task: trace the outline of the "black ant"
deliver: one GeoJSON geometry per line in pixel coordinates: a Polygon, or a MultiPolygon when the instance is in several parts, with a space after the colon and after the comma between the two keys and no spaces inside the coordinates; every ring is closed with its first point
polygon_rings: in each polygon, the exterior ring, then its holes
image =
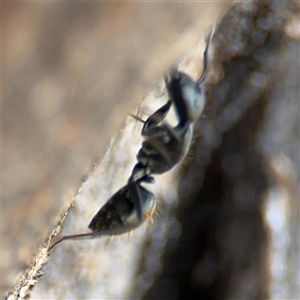
{"type": "Polygon", "coordinates": [[[93,218],[88,227],[92,231],[88,233],[64,236],[53,244],[49,249],[49,251],[55,246],[64,240],[70,239],[89,238],[106,235],[110,236],[123,234],[132,230],[138,227],[153,215],[156,205],[156,201],[154,195],[140,184],[145,183],[154,183],[154,178],[149,175],[154,174],[161,174],[170,170],[182,161],[189,149],[193,133],[193,128],[194,124],[201,116],[205,103],[204,96],[200,86],[206,78],[207,70],[207,53],[210,42],[213,35],[213,30],[208,40],[206,46],[203,56],[204,65],[202,74],[199,79],[195,82],[187,75],[176,70],[172,70],[170,78],[165,77],[165,83],[170,100],[155,112],[145,121],[133,115],[130,115],[144,124],[141,133],[145,140],[143,141],[142,146],[137,155],[137,160],[127,184],[115,193],[97,213],[93,218]],[[178,119],[178,123],[174,128],[164,121],[172,105],[178,119]]]}

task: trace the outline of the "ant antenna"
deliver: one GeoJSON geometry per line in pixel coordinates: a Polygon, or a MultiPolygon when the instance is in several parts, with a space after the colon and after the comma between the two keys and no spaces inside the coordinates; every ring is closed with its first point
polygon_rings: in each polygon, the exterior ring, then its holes
{"type": "Polygon", "coordinates": [[[145,123],[145,121],[137,116],[130,113],[129,114],[130,116],[138,121],[142,123],[145,123]]]}
{"type": "Polygon", "coordinates": [[[53,244],[53,245],[48,248],[48,251],[50,251],[58,244],[65,240],[72,239],[82,238],[87,237],[85,238],[92,237],[94,233],[92,232],[90,233],[86,233],[82,234],[72,235],[64,236],[53,244]]]}
{"type": "Polygon", "coordinates": [[[209,45],[214,34],[215,28],[215,24],[214,26],[207,41],[207,42],[203,56],[203,69],[202,73],[200,77],[197,81],[196,83],[199,85],[203,82],[206,77],[207,71],[208,62],[207,61],[207,54],[209,46],[209,45]]]}

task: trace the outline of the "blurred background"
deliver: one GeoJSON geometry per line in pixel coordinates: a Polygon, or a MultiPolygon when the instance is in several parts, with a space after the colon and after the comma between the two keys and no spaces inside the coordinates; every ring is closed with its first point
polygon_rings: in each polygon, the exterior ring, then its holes
{"type": "MultiPolygon", "coordinates": [[[[91,171],[96,160],[101,163],[93,178],[97,183],[87,189],[103,193],[102,201],[124,184],[134,162],[140,141],[133,142],[133,136],[139,137],[140,128],[126,120],[129,113],[134,112],[143,101],[150,107],[157,93],[156,86],[171,67],[182,61],[180,67],[195,78],[201,73],[204,39],[216,22],[216,30],[210,55],[210,72],[205,89],[208,100],[203,119],[199,123],[198,135],[189,158],[171,179],[157,180],[160,210],[153,223],[138,235],[125,239],[109,241],[104,247],[94,240],[78,250],[78,243],[65,245],[50,257],[43,276],[31,293],[33,298],[78,299],[102,298],[157,299],[295,299],[299,298],[299,11],[299,3],[291,1],[269,3],[248,1],[244,3],[103,3],[26,3],[2,2],[2,270],[1,294],[12,290],[72,200],[82,181],[91,171]],[[125,269],[121,267],[138,247],[136,256],[125,269]],[[103,253],[101,264],[90,257],[103,253]],[[87,254],[78,259],[78,252],[87,254]]],[[[85,230],[100,202],[88,203],[93,196],[87,196],[67,221],[73,230],[85,230]]]]}

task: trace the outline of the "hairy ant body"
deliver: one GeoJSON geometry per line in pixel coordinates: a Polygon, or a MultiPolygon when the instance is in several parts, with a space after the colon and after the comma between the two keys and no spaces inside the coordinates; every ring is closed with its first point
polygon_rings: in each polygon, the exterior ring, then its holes
{"type": "Polygon", "coordinates": [[[207,53],[210,42],[213,35],[212,31],[206,45],[203,57],[204,64],[202,74],[199,79],[195,82],[187,75],[176,70],[171,71],[170,78],[165,77],[166,88],[169,96],[168,102],[151,115],[144,121],[136,116],[130,115],[144,124],[141,133],[144,138],[142,146],[137,155],[137,160],[127,184],[116,192],[97,213],[93,218],[88,227],[92,232],[74,235],[64,236],[53,244],[49,249],[49,251],[55,246],[64,240],[70,239],[89,238],[106,235],[110,236],[115,235],[119,235],[130,231],[138,227],[153,215],[156,205],[156,201],[154,195],[140,184],[145,183],[154,183],[154,178],[149,175],[154,174],[162,174],[170,170],[182,161],[189,149],[193,133],[193,127],[195,123],[201,116],[205,103],[203,92],[200,86],[206,78],[207,68],[207,53]],[[172,105],[178,119],[178,123],[174,128],[164,121],[172,105]]]}

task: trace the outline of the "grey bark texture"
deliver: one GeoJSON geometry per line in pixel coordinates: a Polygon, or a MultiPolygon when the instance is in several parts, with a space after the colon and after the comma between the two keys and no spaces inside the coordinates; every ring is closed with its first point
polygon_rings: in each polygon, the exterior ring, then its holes
{"type": "Polygon", "coordinates": [[[292,1],[270,2],[248,1],[244,3],[94,3],[2,3],[3,35],[3,89],[2,122],[3,176],[2,180],[3,240],[2,293],[9,291],[8,299],[27,298],[30,290],[31,299],[280,299],[299,299],[299,101],[299,3],[292,1]],[[65,241],[47,256],[46,239],[72,201],[83,173],[87,174],[62,227],[61,235],[86,232],[89,221],[104,202],[120,187],[126,183],[141,143],[140,124],[126,117],[145,99],[139,112],[144,118],[166,101],[162,82],[156,85],[171,67],[182,61],[179,67],[195,78],[200,74],[204,39],[216,21],[216,29],[209,58],[210,70],[205,87],[207,98],[206,110],[197,128],[198,135],[186,160],[175,171],[156,179],[156,183],[151,187],[158,200],[158,212],[153,221],[126,238],[122,237],[87,241],[65,241]],[[280,215],[272,228],[271,207],[279,208],[280,215]],[[276,260],[280,264],[282,273],[275,271],[276,260]],[[17,275],[21,270],[24,277],[19,281],[17,275]],[[97,167],[90,171],[97,156],[97,167]],[[284,236],[286,240],[281,244],[277,240],[284,236]],[[27,280],[35,270],[34,280],[27,280]],[[277,257],[279,245],[282,256],[277,257]]]}

